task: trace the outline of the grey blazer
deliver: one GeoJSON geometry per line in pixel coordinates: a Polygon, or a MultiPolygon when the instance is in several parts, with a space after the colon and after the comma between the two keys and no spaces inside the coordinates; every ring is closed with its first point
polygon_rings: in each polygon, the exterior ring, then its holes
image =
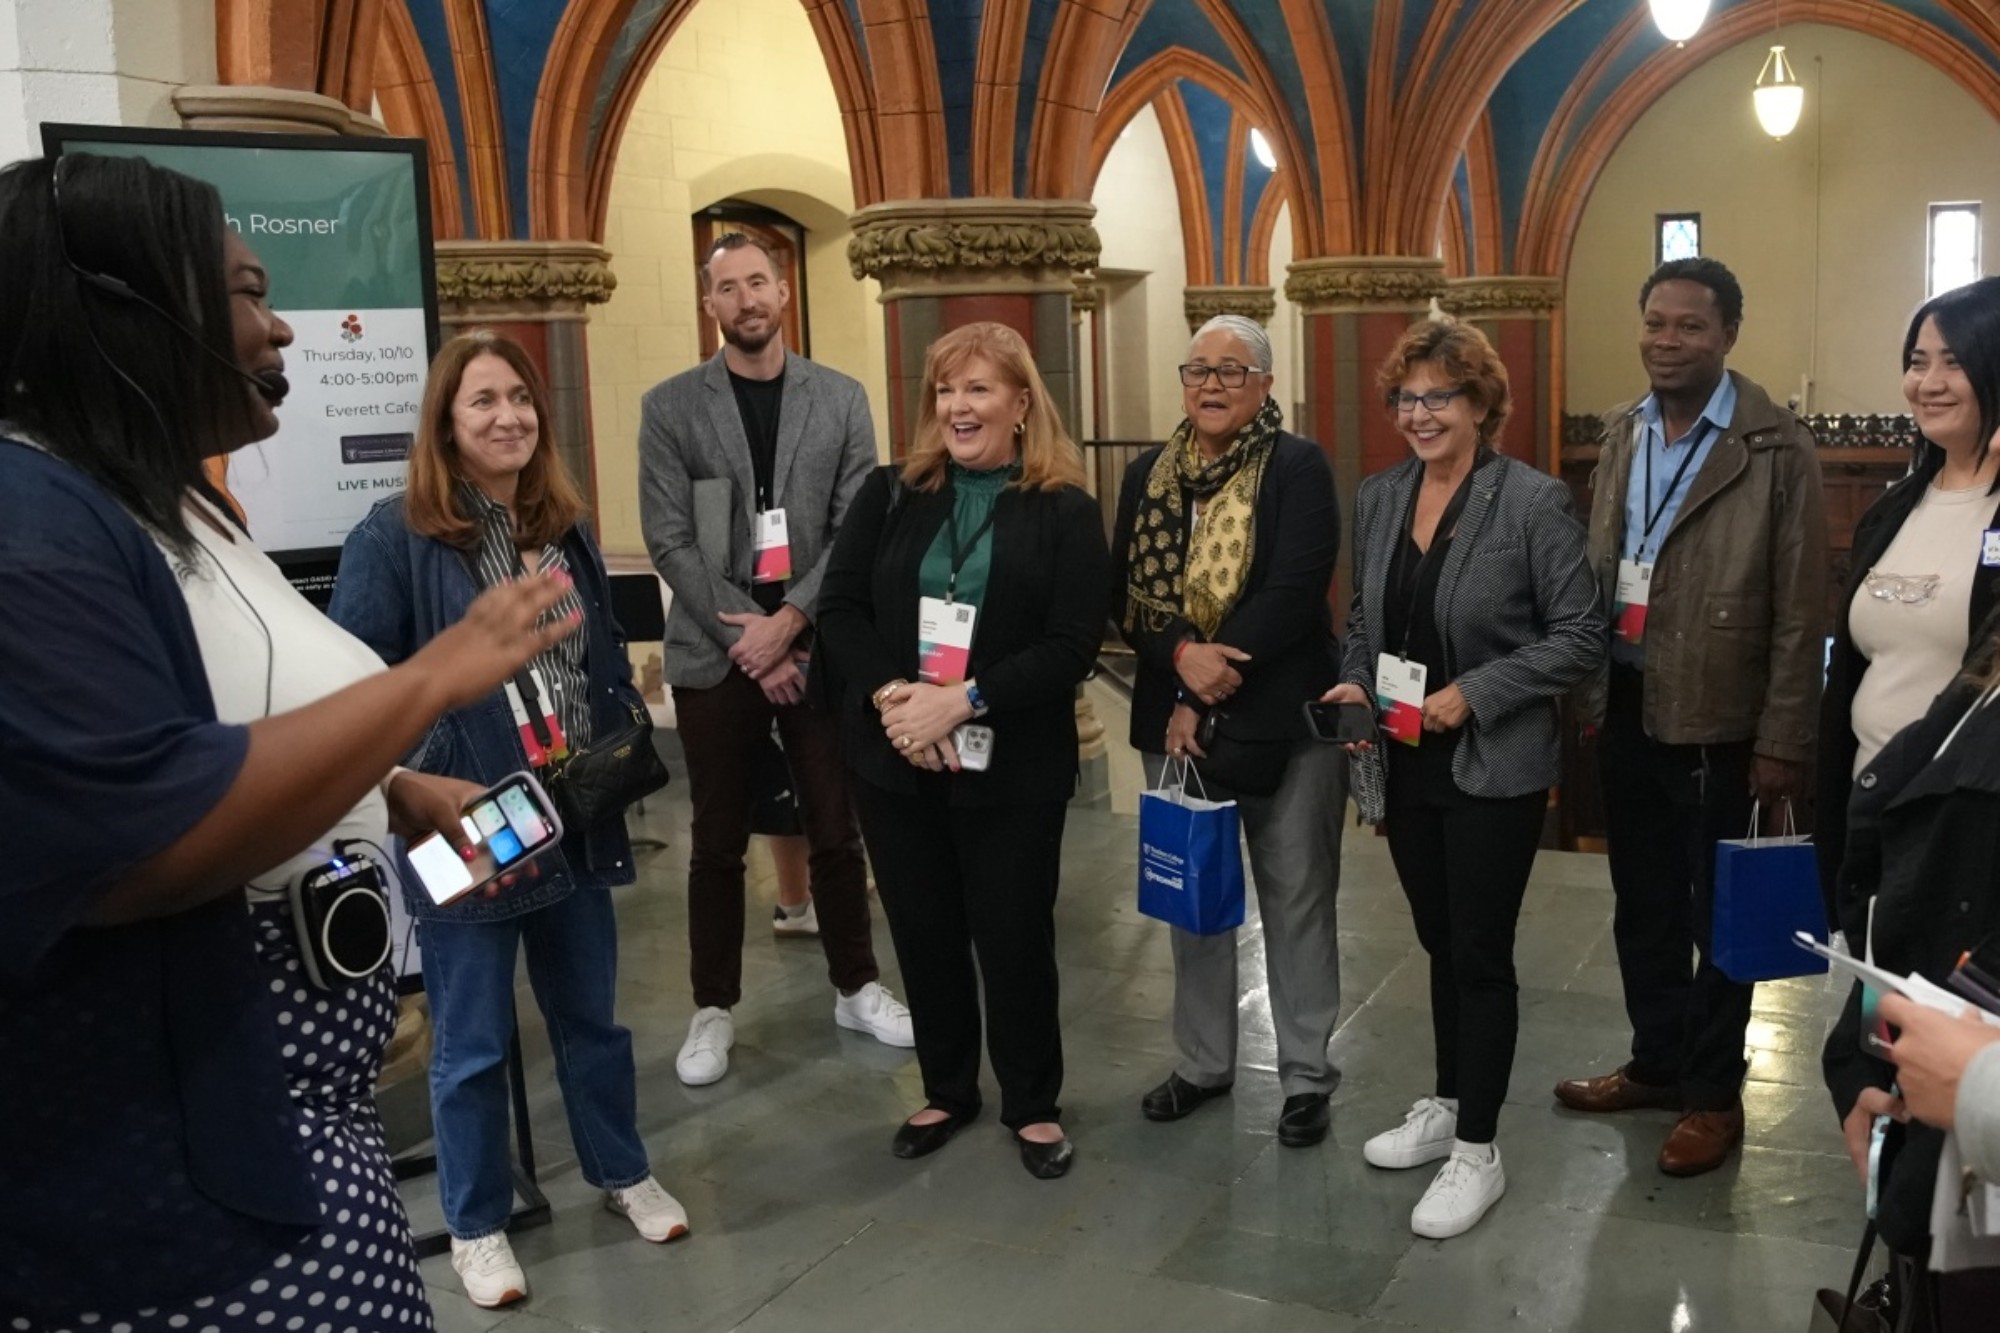
{"type": "MultiPolygon", "coordinates": [[[[639,449],[642,528],[652,563],[675,594],[665,627],[662,663],[670,685],[707,689],[719,683],[731,668],[726,652],[742,631],[719,620],[721,612],[759,612],[750,594],[755,491],[750,450],[721,351],[710,360],[656,386],[643,397],[639,449]],[[713,532],[697,533],[696,509],[708,515],[727,513],[733,518],[725,540],[713,532]],[[696,504],[697,487],[715,500],[726,486],[728,503],[696,504]],[[719,568],[715,555],[729,553],[719,568]]],[[[774,502],[785,510],[794,573],[783,599],[813,620],[826,556],[845,513],[877,460],[872,416],[860,382],[788,352],[774,463],[774,502]]]]}
{"type": "MultiPolygon", "coordinates": [[[[1500,799],[1548,788],[1560,780],[1559,707],[1561,696],[1600,665],[1608,643],[1597,580],[1587,557],[1587,535],[1560,480],[1495,454],[1478,467],[1438,583],[1434,614],[1452,674],[1472,713],[1453,761],[1454,781],[1468,795],[1500,799]]],[[[1341,678],[1373,692],[1386,582],[1396,546],[1407,532],[1420,461],[1414,458],[1365,480],[1357,493],[1354,547],[1354,592],[1341,678]]]]}

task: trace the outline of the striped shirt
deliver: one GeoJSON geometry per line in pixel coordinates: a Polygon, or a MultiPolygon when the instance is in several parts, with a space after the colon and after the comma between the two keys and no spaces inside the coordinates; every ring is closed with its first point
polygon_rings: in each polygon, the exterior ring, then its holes
{"type": "MultiPolygon", "coordinates": [[[[533,663],[556,702],[556,714],[572,751],[590,742],[591,730],[585,634],[580,631],[539,652],[533,663]]],[[[480,530],[476,561],[480,585],[487,589],[526,573],[516,543],[512,511],[462,479],[457,484],[461,504],[480,530]]],[[[566,589],[558,603],[541,617],[543,626],[585,610],[574,585],[566,589]]],[[[567,561],[560,544],[546,544],[539,555],[542,572],[568,571],[567,561]]]]}

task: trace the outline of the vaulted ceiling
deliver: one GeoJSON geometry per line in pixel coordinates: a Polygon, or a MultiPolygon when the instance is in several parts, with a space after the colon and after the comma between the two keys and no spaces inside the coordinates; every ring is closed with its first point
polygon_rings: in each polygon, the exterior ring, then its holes
{"type": "MultiPolygon", "coordinates": [[[[1560,273],[1588,191],[1621,136],[1668,87],[1702,61],[1785,23],[1808,21],[1858,30],[1917,53],[2000,117],[2000,20],[1985,0],[1717,0],[1702,32],[1682,49],[1658,36],[1643,0],[804,0],[842,108],[857,202],[980,194],[1085,199],[1119,131],[1148,104],[1158,113],[1200,226],[1189,240],[1190,280],[1255,281],[1278,203],[1290,205],[1296,254],[1432,254],[1442,236],[1455,268],[1467,272],[1560,273]],[[1278,166],[1268,172],[1245,149],[1252,126],[1265,132],[1278,166]]],[[[330,33],[342,11],[365,17],[378,45],[374,92],[394,130],[433,138],[443,177],[433,188],[445,235],[598,237],[624,117],[671,32],[698,0],[220,0],[218,11],[312,7],[330,33]]],[[[349,77],[336,95],[360,92],[349,77]]]]}

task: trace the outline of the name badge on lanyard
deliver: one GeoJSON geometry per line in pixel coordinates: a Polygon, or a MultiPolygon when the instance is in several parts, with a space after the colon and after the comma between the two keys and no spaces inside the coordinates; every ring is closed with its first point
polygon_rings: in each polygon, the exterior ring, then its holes
{"type": "Polygon", "coordinates": [[[785,509],[780,508],[762,510],[756,515],[753,585],[787,581],[792,575],[791,560],[785,509]]]}
{"type": "Polygon", "coordinates": [[[536,709],[541,715],[542,730],[548,738],[546,746],[529,710],[529,704],[515,680],[505,681],[504,690],[526,754],[531,767],[539,768],[568,756],[568,746],[556,713],[555,703],[538,669],[531,667],[527,673],[536,709]]]}
{"type": "Polygon", "coordinates": [[[2000,567],[2000,528],[1986,529],[1982,535],[1981,566],[1987,568],[2000,567]]]}
{"type": "Polygon", "coordinates": [[[1634,646],[1642,645],[1654,565],[1630,558],[1619,561],[1613,607],[1613,634],[1618,640],[1634,646]]]}
{"type": "Polygon", "coordinates": [[[947,685],[963,683],[966,678],[978,609],[971,604],[925,596],[919,601],[919,678],[926,683],[947,685]]]}
{"type": "Polygon", "coordinates": [[[1424,664],[1382,652],[1378,657],[1375,689],[1379,723],[1384,734],[1405,745],[1415,746],[1420,743],[1422,732],[1422,711],[1428,669],[1424,664]]]}

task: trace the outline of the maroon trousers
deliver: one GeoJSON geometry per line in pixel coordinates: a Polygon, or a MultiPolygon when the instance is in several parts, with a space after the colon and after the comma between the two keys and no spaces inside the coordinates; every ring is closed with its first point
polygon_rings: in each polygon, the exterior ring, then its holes
{"type": "Polygon", "coordinates": [[[720,683],[707,689],[673,688],[678,731],[687,763],[692,810],[689,886],[689,931],[693,996],[697,1006],[732,1008],[741,997],[741,953],[745,931],[744,861],[755,797],[753,759],[775,721],[793,779],[801,823],[810,848],[810,881],[831,982],[848,993],[880,977],[873,951],[864,856],[839,755],[836,722],[805,704],[782,706],[770,702],[758,684],[733,667],[720,683]]]}

